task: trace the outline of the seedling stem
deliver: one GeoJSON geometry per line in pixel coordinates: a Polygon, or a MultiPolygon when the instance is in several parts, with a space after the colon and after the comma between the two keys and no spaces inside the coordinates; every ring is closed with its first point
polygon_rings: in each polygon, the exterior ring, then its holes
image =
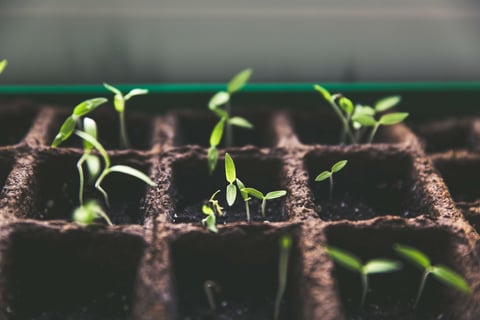
{"type": "Polygon", "coordinates": [[[316,182],[325,181],[328,177],[329,181],[329,200],[332,201],[333,197],[333,174],[338,172],[342,170],[346,165],[349,162],[346,160],[342,160],[337,162],[331,167],[330,171],[324,171],[319,174],[315,179],[316,182]]]}
{"type": "Polygon", "coordinates": [[[281,237],[279,242],[280,252],[279,262],[278,277],[279,284],[275,300],[274,316],[274,320],[278,320],[280,315],[280,310],[282,298],[285,292],[287,284],[288,268],[289,259],[290,251],[292,244],[292,239],[290,235],[285,235],[281,237]]]}
{"type": "Polygon", "coordinates": [[[220,290],[220,288],[216,282],[212,280],[206,280],[204,283],[204,291],[207,297],[207,300],[210,308],[212,312],[215,312],[216,310],[215,296],[214,293],[217,292],[217,294],[220,290]]]}

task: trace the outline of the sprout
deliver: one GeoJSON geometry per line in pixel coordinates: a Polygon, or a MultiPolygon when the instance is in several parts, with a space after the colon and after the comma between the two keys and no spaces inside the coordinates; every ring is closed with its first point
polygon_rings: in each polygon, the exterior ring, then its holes
{"type": "Polygon", "coordinates": [[[73,218],[74,222],[80,225],[85,226],[92,224],[95,220],[99,218],[103,218],[111,227],[112,223],[108,216],[104,211],[102,207],[94,200],[89,200],[87,203],[76,208],[73,214],[73,218]]]}
{"type": "Polygon", "coordinates": [[[6,59],[2,60],[0,62],[0,74],[2,74],[2,73],[6,67],[8,63],[6,59]]]}
{"type": "Polygon", "coordinates": [[[114,94],[114,105],[115,109],[118,113],[119,117],[120,143],[123,148],[129,148],[130,144],[126,128],[124,111],[125,111],[126,102],[135,96],[148,94],[148,90],[144,89],[132,89],[129,93],[124,96],[121,91],[114,87],[104,82],[104,87],[106,88],[114,94]]]}
{"type": "Polygon", "coordinates": [[[359,115],[354,117],[353,120],[359,123],[363,126],[369,127],[373,127],[368,139],[367,143],[372,143],[375,135],[379,127],[383,125],[384,126],[397,124],[401,122],[408,117],[409,113],[390,113],[388,114],[382,115],[378,121],[371,115],[359,115]]]}
{"type": "Polygon", "coordinates": [[[363,308],[368,290],[368,277],[370,274],[383,273],[388,273],[396,271],[402,268],[402,263],[394,260],[386,259],[373,259],[364,264],[362,264],[361,260],[354,255],[344,250],[329,246],[327,249],[329,256],[340,265],[352,271],[360,274],[362,285],[362,292],[360,306],[363,308]]]}
{"type": "Polygon", "coordinates": [[[269,192],[265,195],[261,192],[258,190],[254,188],[242,188],[244,189],[240,189],[240,190],[249,194],[262,201],[261,207],[262,217],[265,218],[266,204],[267,200],[271,200],[279,198],[285,196],[288,192],[284,190],[280,190],[269,192]]]}
{"type": "Polygon", "coordinates": [[[211,232],[217,233],[219,231],[216,227],[216,217],[215,213],[220,216],[224,216],[223,209],[219,204],[219,200],[215,200],[215,196],[221,191],[217,190],[210,198],[208,201],[210,205],[211,206],[204,204],[202,207],[202,211],[207,217],[203,219],[202,220],[202,224],[208,228],[211,232]]]}
{"type": "Polygon", "coordinates": [[[101,184],[105,178],[105,177],[114,172],[121,173],[132,176],[143,181],[147,184],[151,186],[156,186],[156,184],[146,175],[140,171],[131,167],[123,165],[119,165],[111,166],[110,158],[108,154],[104,148],[94,137],[87,133],[82,131],[76,130],[74,133],[85,141],[91,144],[100,154],[104,161],[104,168],[95,182],[95,188],[101,192],[104,198],[105,202],[108,208],[110,206],[107,192],[101,187],[101,184]]]}
{"type": "Polygon", "coordinates": [[[226,200],[228,205],[231,206],[233,205],[236,199],[237,193],[237,189],[235,185],[234,184],[236,181],[236,170],[235,165],[232,158],[231,157],[227,152],[225,155],[225,173],[226,179],[229,184],[227,185],[226,192],[226,200]]]}
{"type": "Polygon", "coordinates": [[[230,100],[232,95],[242,89],[248,81],[252,73],[252,69],[245,69],[231,79],[227,86],[227,91],[220,91],[213,95],[208,104],[209,109],[219,118],[219,122],[215,126],[210,137],[210,145],[208,153],[208,162],[210,174],[212,174],[216,166],[218,159],[218,152],[217,147],[222,139],[224,128],[226,131],[226,147],[231,147],[233,144],[233,135],[232,126],[243,127],[241,128],[252,129],[253,125],[246,119],[238,116],[232,117],[231,114],[230,100]],[[224,105],[226,105],[225,109],[220,108],[224,105]]]}
{"type": "Polygon", "coordinates": [[[324,171],[319,174],[314,180],[318,182],[326,180],[328,178],[330,182],[329,188],[330,187],[329,192],[330,190],[329,197],[331,201],[333,198],[333,174],[338,172],[344,168],[348,162],[347,160],[342,160],[337,162],[332,166],[330,171],[324,171]]]}
{"type": "Polygon", "coordinates": [[[251,221],[251,216],[250,211],[249,202],[251,199],[249,196],[248,192],[244,191],[246,189],[245,186],[241,180],[237,178],[236,181],[237,185],[240,190],[240,192],[245,204],[246,215],[247,221],[249,224],[251,221]]]}
{"type": "Polygon", "coordinates": [[[102,105],[108,101],[106,98],[92,98],[84,101],[77,105],[73,110],[72,114],[65,120],[57,134],[54,139],[51,146],[56,147],[67,140],[74,132],[77,125],[81,124],[80,119],[84,116],[88,114],[102,105]]]}
{"type": "Polygon", "coordinates": [[[204,291],[206,295],[209,306],[212,312],[215,312],[216,308],[215,298],[214,293],[219,293],[221,290],[220,286],[214,281],[212,280],[206,280],[204,283],[204,291]]]}
{"type": "Polygon", "coordinates": [[[395,244],[394,248],[398,254],[416,266],[423,270],[423,273],[415,301],[414,307],[416,308],[423,292],[427,277],[431,274],[440,281],[458,290],[469,294],[471,293],[471,289],[465,279],[447,267],[440,265],[432,265],[430,259],[422,252],[415,248],[399,244],[395,244]]]}
{"type": "Polygon", "coordinates": [[[274,320],[278,320],[280,313],[280,304],[286,288],[287,284],[288,267],[290,251],[292,244],[292,239],[290,235],[283,235],[279,241],[279,248],[280,246],[278,277],[279,284],[275,300],[274,315],[274,320]]]}

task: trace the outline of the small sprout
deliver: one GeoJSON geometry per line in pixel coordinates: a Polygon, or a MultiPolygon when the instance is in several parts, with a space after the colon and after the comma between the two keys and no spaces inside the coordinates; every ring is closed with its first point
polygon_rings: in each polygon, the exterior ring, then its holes
{"type": "Polygon", "coordinates": [[[397,124],[401,122],[408,117],[409,113],[390,113],[388,114],[382,115],[378,121],[371,115],[359,115],[354,117],[353,120],[359,123],[363,126],[368,127],[373,127],[369,137],[367,143],[372,143],[375,135],[377,131],[380,126],[385,126],[397,124]]]}
{"type": "Polygon", "coordinates": [[[346,165],[349,162],[346,160],[342,160],[337,162],[332,166],[330,171],[324,171],[319,174],[315,179],[316,182],[325,181],[323,180],[329,179],[330,184],[329,186],[330,190],[329,197],[331,201],[333,198],[333,174],[338,172],[342,170],[346,165]]]}
{"type": "Polygon", "coordinates": [[[210,147],[208,150],[208,156],[207,154],[209,170],[210,174],[212,174],[216,167],[218,160],[218,151],[217,147],[219,144],[222,138],[224,129],[225,119],[227,118],[221,118],[214,128],[211,134],[210,139],[210,147]]]}
{"type": "Polygon", "coordinates": [[[0,74],[2,74],[8,63],[6,59],[2,60],[0,62],[0,74]]]}
{"type": "Polygon", "coordinates": [[[216,217],[215,213],[219,216],[224,216],[223,209],[220,205],[218,200],[215,200],[216,195],[221,191],[217,190],[210,198],[208,201],[210,205],[211,206],[204,204],[202,207],[202,212],[208,216],[202,220],[202,224],[206,226],[209,230],[217,234],[218,230],[216,227],[216,217]]]}
{"type": "Polygon", "coordinates": [[[148,90],[144,89],[132,89],[128,94],[124,95],[116,88],[104,82],[104,87],[106,88],[114,94],[114,106],[119,115],[119,125],[120,143],[123,148],[129,148],[130,144],[126,128],[124,111],[125,111],[126,102],[135,96],[148,94],[148,90]]]}
{"type": "Polygon", "coordinates": [[[280,315],[280,305],[287,286],[288,267],[290,251],[292,244],[292,239],[290,235],[284,235],[280,238],[279,245],[280,249],[279,260],[278,278],[279,284],[275,300],[274,315],[274,320],[278,320],[280,315]]]}
{"type": "Polygon", "coordinates": [[[251,221],[251,216],[250,211],[249,202],[251,199],[249,196],[248,192],[244,191],[246,189],[245,186],[241,180],[237,178],[236,181],[238,189],[239,187],[240,192],[245,204],[246,215],[247,221],[249,224],[251,221]]]}
{"type": "Polygon", "coordinates": [[[415,248],[399,244],[395,244],[394,248],[398,254],[416,266],[423,270],[423,273],[415,301],[414,308],[416,308],[420,300],[428,276],[431,274],[440,281],[447,285],[465,293],[469,294],[471,293],[471,289],[465,279],[451,269],[441,265],[432,265],[430,259],[422,252],[415,248]]]}
{"type": "Polygon", "coordinates": [[[106,98],[95,98],[86,100],[77,105],[73,110],[72,114],[65,120],[51,145],[52,147],[56,147],[67,140],[74,132],[76,127],[80,122],[81,117],[85,116],[102,105],[108,101],[106,98]]]}
{"type": "Polygon", "coordinates": [[[217,293],[218,294],[221,290],[220,286],[214,281],[212,280],[206,280],[204,283],[204,291],[206,295],[209,306],[212,312],[215,312],[216,308],[215,297],[215,293],[217,293]]]}
{"type": "Polygon", "coordinates": [[[101,186],[101,184],[105,178],[107,176],[111,173],[121,173],[132,176],[144,182],[150,186],[156,186],[156,184],[146,175],[140,171],[131,167],[123,165],[119,165],[111,166],[110,158],[104,147],[100,144],[96,138],[87,133],[82,131],[76,130],[74,133],[85,141],[91,144],[100,154],[104,161],[104,168],[95,182],[95,188],[103,194],[105,202],[108,208],[110,206],[109,202],[109,198],[107,193],[101,186]]]}
{"type": "Polygon", "coordinates": [[[103,218],[111,227],[112,223],[108,216],[100,205],[95,200],[91,200],[87,202],[87,203],[76,208],[73,214],[73,218],[74,222],[78,224],[83,226],[87,226],[93,223],[96,219],[103,218]]]}
{"type": "Polygon", "coordinates": [[[280,190],[269,192],[265,195],[261,192],[258,190],[254,188],[242,188],[244,189],[239,189],[249,194],[262,201],[261,207],[262,217],[265,218],[266,204],[267,200],[271,200],[279,198],[285,196],[288,192],[284,190],[280,190]]]}
{"type": "Polygon", "coordinates": [[[231,206],[233,205],[236,199],[237,193],[237,189],[235,185],[234,184],[236,180],[236,170],[235,165],[232,158],[231,157],[227,152],[225,155],[225,171],[226,179],[229,184],[227,185],[226,192],[226,200],[228,205],[231,206]]]}
{"type": "Polygon", "coordinates": [[[394,260],[386,259],[373,259],[364,264],[361,261],[358,257],[344,250],[329,246],[327,249],[329,256],[336,262],[347,269],[360,274],[362,285],[362,291],[360,307],[363,308],[368,290],[368,275],[379,273],[390,273],[402,269],[402,263],[394,260]]]}

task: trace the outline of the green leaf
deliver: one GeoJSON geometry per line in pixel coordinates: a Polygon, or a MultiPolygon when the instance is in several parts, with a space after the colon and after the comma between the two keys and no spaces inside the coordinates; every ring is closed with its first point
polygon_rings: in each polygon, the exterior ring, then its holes
{"type": "Polygon", "coordinates": [[[6,67],[8,63],[6,59],[2,60],[0,62],[0,75],[3,72],[6,67]]]}
{"type": "Polygon", "coordinates": [[[135,96],[144,95],[148,94],[149,91],[147,89],[143,89],[137,88],[136,89],[132,89],[124,98],[126,102],[127,101],[133,97],[135,96]]]}
{"type": "Polygon", "coordinates": [[[51,147],[56,147],[58,146],[69,138],[72,134],[74,132],[77,120],[77,117],[73,116],[69,116],[64,122],[61,127],[58,133],[55,137],[53,142],[52,143],[51,147]]]}
{"type": "Polygon", "coordinates": [[[221,120],[223,118],[228,119],[229,117],[229,115],[227,111],[219,108],[215,109],[213,109],[212,112],[216,114],[221,120]]]}
{"type": "Polygon", "coordinates": [[[395,106],[401,101],[401,97],[399,96],[389,96],[391,97],[386,97],[376,102],[375,106],[375,110],[378,112],[382,112],[387,110],[390,109],[395,106]]]}
{"type": "Polygon", "coordinates": [[[254,127],[247,119],[240,117],[233,117],[228,120],[228,122],[229,124],[240,127],[249,129],[253,129],[254,127]]]}
{"type": "Polygon", "coordinates": [[[376,121],[373,117],[374,116],[366,115],[356,115],[352,117],[352,120],[357,122],[361,124],[363,126],[375,126],[377,122],[376,121]]]}
{"type": "Polygon", "coordinates": [[[362,264],[360,260],[354,255],[346,251],[330,246],[328,247],[327,248],[327,252],[332,259],[344,267],[353,271],[361,273],[362,271],[362,264]]]}
{"type": "Polygon", "coordinates": [[[78,117],[84,116],[97,108],[108,101],[108,99],[104,98],[92,98],[94,99],[89,99],[82,102],[75,107],[72,114],[78,117]]]}
{"type": "Polygon", "coordinates": [[[379,123],[382,125],[393,125],[401,122],[406,118],[408,117],[409,113],[392,113],[384,115],[380,118],[379,123]]]}
{"type": "Polygon", "coordinates": [[[224,91],[219,91],[221,92],[217,92],[209,101],[208,105],[210,110],[214,110],[221,106],[225,104],[229,101],[230,97],[229,93],[228,93],[224,91]]]}
{"type": "Polygon", "coordinates": [[[334,164],[331,169],[331,172],[334,173],[338,172],[344,168],[348,162],[347,160],[341,160],[334,164]]]}
{"type": "Polygon", "coordinates": [[[364,115],[373,116],[374,116],[376,112],[375,111],[372,107],[368,106],[360,105],[356,105],[355,107],[354,116],[364,115]]]}
{"type": "Polygon", "coordinates": [[[444,283],[453,287],[463,292],[467,293],[471,293],[471,289],[465,279],[458,274],[452,270],[444,266],[440,265],[437,265],[432,267],[431,273],[444,283]]]}
{"type": "Polygon", "coordinates": [[[226,153],[225,156],[225,170],[226,180],[231,184],[235,182],[236,178],[236,170],[234,162],[229,153],[226,153]]]}
{"type": "Polygon", "coordinates": [[[282,190],[278,190],[276,191],[268,192],[265,196],[265,197],[267,200],[271,200],[276,199],[281,197],[286,196],[287,192],[288,191],[282,190]]]}
{"type": "Polygon", "coordinates": [[[227,184],[226,195],[226,199],[229,206],[232,206],[236,200],[237,190],[236,186],[233,184],[229,184],[228,186],[227,184]]]}
{"type": "Polygon", "coordinates": [[[110,172],[114,172],[121,173],[132,176],[140,180],[141,180],[150,186],[156,186],[156,182],[155,184],[147,175],[140,171],[134,168],[128,166],[122,165],[116,165],[111,167],[107,170],[110,172]]]}
{"type": "Polygon", "coordinates": [[[314,180],[318,182],[323,181],[327,179],[331,177],[332,173],[328,171],[324,171],[318,175],[314,180]]]}
{"type": "Polygon", "coordinates": [[[213,147],[217,147],[220,142],[222,138],[224,129],[225,118],[222,118],[215,126],[211,134],[210,139],[210,146],[213,147]]]}
{"type": "Polygon", "coordinates": [[[237,178],[236,180],[237,186],[240,191],[241,195],[244,200],[248,200],[249,199],[249,195],[248,192],[242,190],[246,189],[245,186],[241,180],[237,178]]]}
{"type": "Polygon", "coordinates": [[[317,84],[315,84],[314,87],[314,89],[320,93],[327,101],[331,101],[332,99],[332,97],[329,91],[323,87],[317,84]]]}
{"type": "Polygon", "coordinates": [[[101,170],[101,163],[99,157],[90,154],[86,157],[85,161],[90,181],[92,181],[100,174],[101,170]]]}
{"type": "Polygon", "coordinates": [[[210,174],[212,174],[216,167],[218,160],[218,151],[216,148],[216,147],[211,146],[208,150],[207,158],[208,160],[208,165],[210,174]]]}
{"type": "Polygon", "coordinates": [[[353,113],[354,109],[354,107],[352,101],[346,97],[341,97],[339,100],[339,105],[344,111],[347,115],[351,115],[353,113]]]}
{"type": "Polygon", "coordinates": [[[415,248],[399,244],[395,244],[394,248],[398,254],[399,254],[406,259],[415,264],[423,269],[428,269],[431,267],[431,263],[429,258],[422,252],[418,250],[415,248]]]}
{"type": "Polygon", "coordinates": [[[114,107],[116,111],[120,113],[125,111],[125,101],[123,96],[119,95],[115,95],[114,98],[114,107]]]}
{"type": "Polygon", "coordinates": [[[97,218],[97,214],[86,205],[78,207],[74,210],[73,217],[73,221],[78,224],[83,226],[87,226],[93,223],[96,218],[97,218]]]}
{"type": "Polygon", "coordinates": [[[207,215],[213,215],[214,213],[213,209],[209,206],[204,204],[202,207],[202,212],[207,215]]]}
{"type": "MultiPolygon", "coordinates": [[[[88,134],[97,139],[97,127],[96,123],[93,119],[86,117],[83,120],[83,130],[88,134]]],[[[89,150],[93,149],[93,145],[88,142],[89,141],[84,140],[84,148],[85,150],[89,150]]]]}
{"type": "Polygon", "coordinates": [[[104,148],[97,139],[96,139],[90,135],[82,131],[76,130],[75,133],[77,135],[84,140],[86,140],[91,144],[98,150],[105,162],[105,167],[108,168],[110,167],[110,158],[108,154],[104,148]]]}
{"type": "Polygon", "coordinates": [[[249,68],[240,72],[231,79],[227,86],[227,91],[232,94],[242,89],[248,82],[252,74],[253,70],[249,68]]]}
{"type": "Polygon", "coordinates": [[[123,96],[120,90],[113,86],[107,83],[103,83],[104,87],[114,94],[115,95],[123,96]]]}
{"type": "Polygon", "coordinates": [[[264,196],[263,193],[258,190],[254,188],[241,188],[243,189],[239,189],[243,192],[245,192],[249,194],[258,199],[263,200],[264,196]]]}
{"type": "Polygon", "coordinates": [[[216,226],[216,219],[215,215],[209,215],[204,219],[202,220],[202,224],[206,226],[211,232],[216,233],[218,232],[218,230],[216,226]]]}
{"type": "Polygon", "coordinates": [[[363,268],[363,272],[367,274],[378,273],[387,273],[396,271],[401,269],[402,267],[402,263],[398,261],[387,259],[374,259],[376,260],[371,260],[364,265],[363,268]]]}

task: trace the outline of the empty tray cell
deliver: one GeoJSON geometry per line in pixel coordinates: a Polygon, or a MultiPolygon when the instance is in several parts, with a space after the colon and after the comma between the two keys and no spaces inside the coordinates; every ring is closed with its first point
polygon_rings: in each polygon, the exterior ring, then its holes
{"type": "Polygon", "coordinates": [[[119,233],[100,233],[77,230],[63,232],[24,225],[11,234],[4,264],[4,288],[5,304],[0,307],[6,315],[6,320],[29,319],[55,320],[60,319],[83,320],[113,320],[130,319],[134,283],[139,262],[143,253],[144,243],[141,237],[119,233]]]}
{"type": "Polygon", "coordinates": [[[450,150],[473,149],[478,145],[480,141],[477,141],[474,129],[475,118],[451,118],[449,119],[434,121],[423,124],[416,127],[415,130],[425,144],[426,150],[429,153],[436,153],[450,150]]]}
{"type": "MultiPolygon", "coordinates": [[[[195,112],[181,112],[175,113],[176,117],[175,137],[174,142],[175,146],[192,145],[199,145],[203,147],[209,147],[210,136],[214,127],[218,123],[219,119],[210,112],[195,112]]],[[[250,129],[232,126],[233,134],[233,146],[238,146],[253,145],[259,147],[272,147],[276,142],[275,136],[271,121],[271,114],[264,112],[243,112],[239,116],[243,117],[253,124],[254,128],[250,129]]],[[[225,147],[226,135],[227,130],[225,125],[224,133],[220,147],[225,147]]]]}
{"type": "MultiPolygon", "coordinates": [[[[110,150],[124,149],[120,144],[119,118],[117,114],[113,109],[113,106],[103,106],[99,108],[111,108],[112,110],[100,109],[93,112],[87,116],[96,121],[98,129],[98,139],[105,149],[110,150]]],[[[151,147],[151,141],[153,133],[151,117],[144,114],[134,113],[127,110],[125,113],[125,118],[128,138],[130,143],[130,148],[138,150],[149,150],[151,147]]],[[[49,141],[53,141],[61,126],[65,119],[70,115],[69,111],[59,112],[49,131],[50,138],[49,141]]],[[[74,135],[60,146],[65,147],[82,148],[81,138],[74,135]]]]}
{"type": "MultiPolygon", "coordinates": [[[[233,206],[229,207],[226,202],[226,190],[227,182],[225,177],[224,160],[219,160],[217,168],[212,176],[209,175],[206,158],[193,156],[177,160],[173,164],[173,180],[170,195],[174,202],[174,208],[173,221],[177,223],[183,222],[200,223],[205,216],[202,212],[202,205],[207,202],[215,191],[221,190],[216,197],[225,212],[225,216],[217,218],[217,224],[240,221],[246,221],[246,209],[245,204],[237,187],[237,197],[233,206]]],[[[259,154],[239,155],[231,155],[235,163],[237,178],[241,180],[246,187],[253,187],[265,194],[271,191],[284,189],[285,185],[281,159],[268,157],[259,154]]],[[[261,213],[261,201],[251,196],[249,203],[252,221],[280,221],[288,219],[285,208],[285,197],[267,201],[264,219],[261,213]]]]}
{"type": "MultiPolygon", "coordinates": [[[[302,144],[309,145],[319,144],[332,145],[340,144],[341,140],[341,132],[342,124],[336,115],[328,109],[323,110],[315,108],[302,108],[290,113],[295,133],[298,139],[302,144]]],[[[403,131],[399,131],[399,125],[393,126],[383,126],[379,128],[374,138],[373,143],[399,143],[403,142],[404,135],[403,131]]],[[[361,137],[361,142],[366,142],[371,129],[367,129],[361,137]]]]}
{"type": "MultiPolygon", "coordinates": [[[[43,220],[71,220],[72,213],[79,204],[78,194],[79,186],[79,175],[77,170],[76,163],[81,156],[81,153],[45,154],[41,155],[36,170],[36,179],[33,191],[36,195],[36,209],[33,213],[33,218],[43,220]]],[[[144,216],[144,201],[146,189],[145,183],[131,176],[119,173],[110,173],[101,184],[109,196],[110,208],[106,207],[101,193],[93,187],[94,183],[86,181],[84,197],[85,202],[91,199],[97,199],[102,205],[114,224],[142,224],[144,216]]],[[[145,159],[135,155],[129,156],[117,156],[111,158],[112,166],[118,164],[127,165],[142,171],[148,175],[149,165],[145,159]]]]}
{"type": "MultiPolygon", "coordinates": [[[[170,245],[174,282],[176,286],[177,319],[184,320],[218,319],[233,320],[253,319],[260,320],[273,318],[275,298],[278,288],[279,252],[279,238],[282,233],[291,232],[278,230],[274,232],[263,233],[256,230],[242,229],[219,236],[202,233],[193,233],[180,237],[170,245]],[[219,289],[214,294],[216,308],[214,312],[210,308],[204,288],[206,284],[212,284],[219,289]]],[[[297,296],[300,289],[298,282],[301,268],[296,240],[294,236],[288,262],[287,285],[282,301],[279,319],[301,319],[297,296]]]]}
{"type": "Polygon", "coordinates": [[[0,104],[1,108],[0,117],[0,146],[13,145],[22,141],[28,132],[38,112],[28,104],[21,102],[13,102],[6,105],[0,104]]]}
{"type": "Polygon", "coordinates": [[[329,227],[326,232],[328,245],[334,247],[345,250],[361,259],[363,264],[372,259],[385,258],[402,262],[403,266],[401,270],[389,273],[372,274],[368,276],[368,290],[363,308],[361,306],[362,287],[360,274],[349,270],[336,263],[334,274],[337,283],[337,287],[348,319],[461,319],[461,313],[455,308],[464,307],[467,296],[445,285],[430,275],[427,280],[417,308],[413,308],[422,277],[422,270],[397,254],[393,247],[397,243],[413,247],[425,253],[430,259],[433,265],[441,264],[459,272],[458,268],[463,267],[463,261],[457,260],[462,255],[455,255],[455,244],[448,232],[432,228],[426,228],[416,229],[397,224],[396,226],[372,226],[354,227],[346,225],[341,225],[329,227]]]}
{"type": "Polygon", "coordinates": [[[413,217],[423,213],[428,212],[421,200],[423,196],[423,188],[421,188],[421,181],[418,181],[412,158],[408,153],[379,148],[371,149],[366,148],[360,151],[347,152],[335,151],[314,151],[306,155],[305,162],[309,175],[309,183],[313,194],[316,210],[320,218],[324,220],[362,220],[385,215],[393,215],[405,217],[413,217]],[[314,179],[323,171],[330,170],[333,165],[340,160],[348,160],[347,165],[340,171],[333,174],[333,192],[330,200],[330,179],[318,182],[314,179]]]}

